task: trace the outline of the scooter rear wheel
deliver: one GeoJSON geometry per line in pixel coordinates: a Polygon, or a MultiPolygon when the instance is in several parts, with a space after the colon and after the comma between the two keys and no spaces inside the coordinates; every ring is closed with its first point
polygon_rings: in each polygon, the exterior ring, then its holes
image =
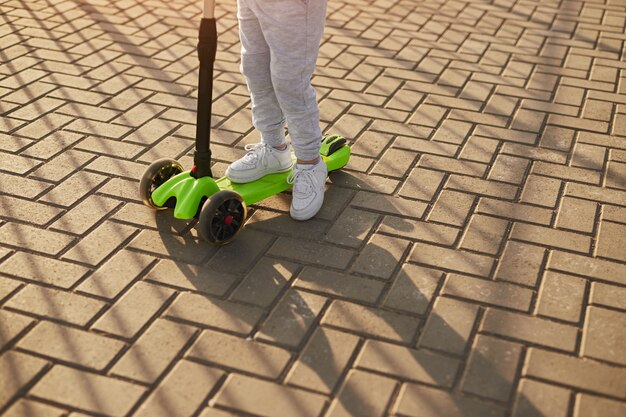
{"type": "Polygon", "coordinates": [[[221,190],[209,197],[204,204],[200,213],[198,225],[198,230],[201,237],[205,240],[212,243],[221,245],[226,244],[233,240],[243,227],[247,214],[247,208],[243,199],[238,193],[230,190],[221,190]]]}
{"type": "Polygon", "coordinates": [[[152,163],[145,171],[140,181],[139,190],[140,196],[144,204],[157,210],[166,210],[169,206],[167,202],[164,206],[158,206],[152,201],[151,196],[154,191],[161,185],[171,178],[183,172],[183,167],[175,160],[167,158],[163,158],[152,163]]]}

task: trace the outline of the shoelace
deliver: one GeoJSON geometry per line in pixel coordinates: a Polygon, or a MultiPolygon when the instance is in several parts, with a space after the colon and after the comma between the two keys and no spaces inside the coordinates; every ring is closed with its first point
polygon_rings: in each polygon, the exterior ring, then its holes
{"type": "Polygon", "coordinates": [[[264,167],[268,167],[268,162],[266,156],[269,146],[262,143],[256,144],[249,144],[245,145],[244,149],[249,152],[243,157],[243,162],[251,165],[255,164],[257,160],[260,160],[264,167]]]}
{"type": "Polygon", "coordinates": [[[318,186],[318,181],[314,174],[312,170],[304,169],[298,169],[294,167],[294,168],[290,173],[287,178],[287,182],[294,185],[293,190],[294,195],[302,196],[306,196],[310,195],[313,190],[318,186]]]}

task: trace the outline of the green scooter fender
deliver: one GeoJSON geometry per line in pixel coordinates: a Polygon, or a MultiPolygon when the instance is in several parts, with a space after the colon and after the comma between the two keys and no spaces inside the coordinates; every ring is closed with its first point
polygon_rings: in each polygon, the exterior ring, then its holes
{"type": "Polygon", "coordinates": [[[196,214],[203,198],[204,197],[208,198],[215,193],[220,190],[214,179],[210,177],[205,177],[197,179],[191,176],[190,171],[185,171],[171,178],[159,187],[151,194],[151,198],[154,204],[158,206],[163,206],[171,196],[177,199],[174,211],[174,217],[180,219],[192,219],[196,214]]]}

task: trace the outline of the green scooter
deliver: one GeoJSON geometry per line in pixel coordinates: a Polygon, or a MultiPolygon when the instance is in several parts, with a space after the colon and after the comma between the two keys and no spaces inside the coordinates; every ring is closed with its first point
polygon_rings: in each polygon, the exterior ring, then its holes
{"type": "MultiPolygon", "coordinates": [[[[201,237],[207,241],[217,244],[225,244],[232,241],[245,224],[247,213],[247,207],[273,195],[287,190],[292,186],[286,181],[290,172],[271,174],[249,183],[233,183],[226,177],[214,179],[211,172],[210,127],[212,108],[213,69],[217,48],[217,32],[214,12],[215,0],[204,0],[204,11],[199,30],[199,40],[197,49],[199,61],[199,79],[194,166],[186,172],[176,160],[165,158],[153,162],[144,173],[140,181],[139,190],[142,201],[147,205],[157,210],[174,209],[174,217],[180,219],[198,218],[198,230],[201,237]]],[[[345,138],[338,135],[325,135],[322,140],[320,153],[328,168],[329,172],[343,167],[348,163],[350,156],[350,149],[345,138]]]]}

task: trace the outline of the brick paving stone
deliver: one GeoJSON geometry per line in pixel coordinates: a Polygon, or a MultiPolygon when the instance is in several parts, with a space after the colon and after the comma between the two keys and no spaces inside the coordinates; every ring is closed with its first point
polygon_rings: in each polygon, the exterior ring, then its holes
{"type": "Polygon", "coordinates": [[[106,216],[119,205],[119,202],[105,197],[91,195],[67,212],[50,226],[57,230],[77,234],[83,234],[106,216]]]}
{"type": "Polygon", "coordinates": [[[519,203],[515,203],[487,198],[481,198],[475,210],[476,212],[501,217],[546,225],[550,224],[554,210],[519,203]]]}
{"type": "Polygon", "coordinates": [[[487,403],[462,394],[454,393],[422,385],[406,383],[401,388],[396,405],[393,409],[395,413],[412,417],[501,417],[505,415],[505,409],[491,403],[487,403]]]}
{"type": "Polygon", "coordinates": [[[423,155],[418,162],[418,166],[421,168],[427,168],[463,175],[479,177],[483,176],[483,175],[486,170],[487,166],[480,163],[460,160],[434,155],[423,155]]]}
{"type": "Polygon", "coordinates": [[[384,279],[389,279],[406,250],[410,242],[394,237],[390,237],[374,233],[352,266],[352,271],[384,279]]]}
{"type": "Polygon", "coordinates": [[[192,264],[199,264],[206,260],[217,251],[217,248],[207,243],[193,237],[187,236],[181,236],[168,233],[160,233],[156,231],[148,230],[143,230],[129,243],[128,248],[144,251],[150,254],[167,257],[180,262],[192,264]]]}
{"type": "Polygon", "coordinates": [[[419,342],[419,346],[439,350],[453,354],[459,355],[463,355],[469,342],[474,323],[478,314],[478,307],[474,305],[445,297],[438,297],[434,305],[433,309],[423,330],[419,342]]]}
{"type": "Polygon", "coordinates": [[[0,207],[0,218],[16,220],[37,225],[44,225],[48,223],[58,216],[63,212],[62,209],[33,201],[26,200],[5,195],[2,197],[3,203],[0,207]]]}
{"type": "Polygon", "coordinates": [[[51,188],[50,184],[37,180],[16,175],[12,175],[0,172],[0,192],[13,196],[22,197],[29,199],[33,199],[38,195],[51,188]]]}
{"type": "Polygon", "coordinates": [[[239,413],[234,413],[229,411],[225,411],[218,409],[208,407],[204,409],[204,410],[200,416],[201,417],[239,417],[242,415],[239,413]]]}
{"type": "Polygon", "coordinates": [[[445,387],[451,387],[461,361],[425,350],[418,350],[377,341],[367,340],[357,361],[357,367],[378,372],[399,378],[445,387]]]}
{"type": "Polygon", "coordinates": [[[611,307],[623,310],[626,310],[626,288],[609,285],[599,282],[595,282],[591,284],[589,300],[591,304],[611,307]]]}
{"type": "Polygon", "coordinates": [[[275,297],[293,277],[298,268],[297,264],[267,257],[260,259],[235,290],[232,295],[233,300],[246,302],[260,306],[267,306],[273,301],[275,297]]]}
{"type": "Polygon", "coordinates": [[[22,249],[30,250],[54,256],[59,254],[59,253],[74,241],[74,237],[65,234],[52,231],[27,225],[12,223],[8,223],[0,227],[0,243],[22,249]]]}
{"type": "Polygon", "coordinates": [[[626,346],[625,336],[623,330],[626,323],[626,313],[622,313],[593,306],[588,306],[585,319],[585,327],[583,333],[582,352],[583,356],[604,360],[622,365],[626,364],[625,346],[626,346]]]}
{"type": "Polygon", "coordinates": [[[330,228],[325,237],[327,241],[356,248],[360,247],[370,232],[377,222],[380,216],[375,213],[354,209],[349,207],[344,210],[337,220],[334,226],[330,228]]]}
{"type": "Polygon", "coordinates": [[[501,198],[511,200],[515,197],[517,188],[514,185],[497,182],[484,180],[477,178],[458,175],[451,175],[446,183],[445,188],[461,191],[474,194],[501,198]]]}
{"type": "Polygon", "coordinates": [[[32,173],[33,177],[43,179],[50,181],[59,181],[77,171],[94,158],[93,154],[71,149],[63,152],[53,158],[48,160],[46,164],[39,167],[32,173]]]}
{"type": "Polygon", "coordinates": [[[24,175],[35,168],[40,165],[40,161],[22,156],[10,154],[0,153],[0,166],[2,166],[2,170],[15,173],[15,174],[24,175]]]}
{"type": "Polygon", "coordinates": [[[393,312],[375,309],[343,301],[337,300],[332,303],[322,320],[321,323],[352,331],[357,333],[376,336],[382,338],[399,342],[409,343],[416,333],[421,321],[413,317],[398,314],[393,312]]]}
{"type": "Polygon", "coordinates": [[[610,365],[585,358],[576,357],[560,353],[552,352],[536,348],[528,348],[525,365],[522,372],[523,376],[530,376],[553,382],[570,387],[577,388],[605,395],[622,398],[626,395],[626,370],[610,365]]]}
{"type": "Polygon", "coordinates": [[[181,416],[191,416],[203,403],[208,394],[222,376],[224,372],[195,363],[187,361],[180,361],[176,366],[166,377],[163,382],[143,403],[134,415],[141,416],[170,416],[174,414],[181,416]]]}
{"type": "Polygon", "coordinates": [[[0,310],[0,348],[2,350],[12,342],[14,338],[21,334],[24,330],[32,324],[35,321],[29,317],[25,316],[5,310],[0,310]]]}
{"type": "Polygon", "coordinates": [[[575,323],[579,321],[585,295],[585,280],[565,274],[548,271],[544,275],[539,293],[536,309],[536,312],[540,315],[575,323]]]}
{"type": "Polygon", "coordinates": [[[417,156],[416,152],[412,152],[393,148],[386,151],[381,159],[378,160],[372,171],[374,174],[387,176],[395,178],[403,178],[417,156]]]}
{"type": "Polygon", "coordinates": [[[575,197],[597,201],[603,203],[622,205],[626,205],[626,192],[619,190],[609,189],[602,187],[597,187],[583,186],[582,184],[572,183],[568,183],[565,190],[565,194],[575,197]]]}
{"type": "Polygon", "coordinates": [[[208,330],[205,330],[187,353],[187,357],[254,374],[274,379],[278,377],[284,369],[292,356],[287,350],[259,342],[208,330]]]}
{"type": "Polygon", "coordinates": [[[124,251],[118,252],[86,279],[80,283],[76,290],[84,293],[110,299],[113,299],[144,271],[153,260],[149,257],[136,252],[124,251]]]}
{"type": "MultiPolygon", "coordinates": [[[[178,262],[164,259],[159,261],[156,266],[149,271],[143,279],[172,286],[204,293],[218,295],[224,295],[237,279],[236,275],[218,271],[203,265],[188,264],[184,262],[178,262]]],[[[142,255],[141,256],[146,259],[146,264],[151,259],[142,255]]],[[[140,256],[132,252],[134,256],[140,256]]]]}
{"type": "Polygon", "coordinates": [[[600,180],[600,175],[598,172],[582,168],[572,167],[540,161],[535,161],[530,172],[533,174],[541,175],[572,181],[582,182],[595,185],[599,184],[600,180]]]}
{"type": "Polygon", "coordinates": [[[327,401],[325,396],[298,389],[240,375],[232,374],[218,393],[215,400],[216,405],[227,407],[266,417],[281,415],[297,417],[314,417],[320,414],[327,401]]]}
{"type": "Polygon", "coordinates": [[[561,186],[561,181],[552,178],[534,175],[529,175],[525,182],[521,196],[520,202],[534,204],[550,208],[555,207],[561,186]]]}
{"type": "MultiPolygon", "coordinates": [[[[451,157],[455,155],[458,149],[458,146],[451,144],[427,140],[413,137],[399,136],[393,143],[393,147],[417,152],[427,154],[432,154],[451,157]]],[[[387,151],[388,154],[391,151],[387,151]]]]}
{"type": "Polygon", "coordinates": [[[607,258],[619,261],[626,261],[626,253],[624,250],[624,246],[626,243],[626,225],[619,224],[610,222],[602,221],[599,228],[599,232],[596,250],[597,255],[607,258]]]}
{"type": "Polygon", "coordinates": [[[298,359],[292,367],[285,381],[290,385],[314,390],[326,394],[330,394],[336,386],[357,345],[358,337],[354,335],[323,327],[318,327],[313,334],[298,359]]]}
{"type": "Polygon", "coordinates": [[[563,324],[537,317],[528,316],[496,309],[488,308],[479,331],[503,336],[522,341],[571,352],[575,352],[578,330],[576,327],[563,324]]]}
{"type": "Polygon", "coordinates": [[[520,287],[509,283],[493,281],[454,274],[449,274],[442,289],[442,294],[463,298],[472,301],[490,304],[491,305],[505,307],[521,311],[527,312],[530,306],[533,295],[533,291],[529,289],[520,287]]]}
{"type": "Polygon", "coordinates": [[[62,409],[36,401],[20,399],[11,406],[3,415],[6,417],[19,417],[28,416],[37,417],[41,416],[52,417],[61,417],[66,415],[66,410],[62,409]]]}
{"type": "Polygon", "coordinates": [[[468,194],[464,193],[446,190],[442,190],[439,197],[435,203],[433,208],[428,217],[429,221],[439,222],[449,224],[449,225],[460,226],[464,224],[474,201],[474,197],[468,194]]]}
{"type": "Polygon", "coordinates": [[[517,344],[484,335],[478,335],[470,355],[466,371],[463,377],[462,390],[474,394],[496,400],[506,401],[511,395],[519,361],[521,356],[521,346],[517,344]]]}
{"type": "Polygon", "coordinates": [[[330,296],[338,296],[365,302],[374,303],[382,292],[385,284],[377,280],[353,276],[348,274],[310,267],[305,267],[300,273],[292,286],[326,294],[330,296]]]}
{"type": "Polygon", "coordinates": [[[553,229],[545,227],[528,224],[518,222],[513,225],[510,235],[512,239],[516,239],[536,244],[579,252],[588,253],[591,246],[591,239],[590,237],[570,232],[553,229]]]}
{"type": "Polygon", "coordinates": [[[10,275],[51,285],[62,288],[69,288],[81,279],[89,271],[86,267],[33,254],[22,252],[17,252],[0,266],[0,272],[10,275]]]}
{"type": "Polygon", "coordinates": [[[609,161],[605,179],[605,184],[607,187],[618,188],[626,191],[626,174],[623,173],[626,171],[626,164],[613,161],[609,161]]]}
{"type": "Polygon", "coordinates": [[[593,231],[598,204],[591,201],[566,197],[561,198],[561,205],[557,219],[557,227],[588,233],[593,231]]]}
{"type": "Polygon", "coordinates": [[[380,226],[379,231],[383,233],[398,235],[407,238],[442,244],[447,245],[451,245],[456,239],[459,233],[459,230],[450,226],[443,225],[421,221],[408,220],[403,218],[391,216],[385,216],[380,226]]]}
{"type": "Polygon", "coordinates": [[[352,370],[347,376],[344,384],[339,391],[335,400],[331,405],[327,414],[330,417],[336,417],[360,415],[366,415],[374,417],[381,417],[385,415],[386,408],[397,383],[393,379],[370,373],[357,370],[352,370]]]}
{"type": "MultiPolygon", "coordinates": [[[[126,202],[119,210],[115,211],[111,218],[113,220],[137,226],[141,226],[140,228],[156,229],[162,232],[176,233],[179,234],[189,226],[189,222],[171,217],[171,212],[163,211],[159,211],[155,213],[154,209],[148,207],[143,204],[126,202]]],[[[133,189],[134,198],[138,197],[135,189],[137,184],[135,182],[133,189]]],[[[119,195],[112,195],[113,198],[118,199],[122,196],[119,195]]],[[[146,243],[140,247],[147,246],[149,251],[150,246],[146,243]]],[[[111,196],[112,193],[103,193],[101,193],[111,196]]],[[[158,243],[151,243],[155,245],[158,243]]],[[[209,252],[207,249],[205,252],[209,252]]]]}
{"type": "Polygon", "coordinates": [[[72,206],[81,198],[99,187],[106,179],[104,176],[87,172],[80,171],[65,179],[62,183],[57,185],[44,195],[39,201],[49,203],[66,207],[72,206]]]}
{"type": "Polygon", "coordinates": [[[415,218],[421,218],[428,207],[426,203],[393,196],[388,196],[362,191],[357,193],[350,203],[351,206],[367,209],[391,215],[404,216],[415,218]]]}
{"type": "Polygon", "coordinates": [[[431,201],[444,177],[444,174],[439,172],[416,167],[410,173],[400,191],[400,195],[406,197],[418,199],[426,201],[431,201]]]}
{"type": "Polygon", "coordinates": [[[233,274],[243,273],[252,267],[261,254],[264,253],[274,238],[271,235],[251,230],[247,230],[245,233],[241,233],[235,241],[228,245],[222,246],[208,263],[209,268],[216,271],[224,271],[233,274]],[[237,262],[232,261],[236,258],[237,262]]]}
{"type": "Polygon", "coordinates": [[[111,370],[112,374],[151,384],[159,377],[180,352],[197,330],[189,326],[165,320],[157,319],[137,341],[128,349],[111,370]]]}
{"type": "Polygon", "coordinates": [[[74,369],[56,364],[31,390],[30,394],[36,397],[60,403],[67,404],[74,407],[92,412],[122,417],[127,414],[143,393],[145,389],[137,385],[103,376],[74,369]]]}
{"type": "Polygon", "coordinates": [[[384,301],[384,305],[390,308],[407,311],[417,314],[424,314],[431,302],[433,296],[438,286],[442,276],[442,272],[410,264],[403,264],[402,268],[395,279],[391,288],[384,301]]]}
{"type": "Polygon", "coordinates": [[[543,416],[566,417],[571,395],[569,390],[556,386],[547,384],[533,380],[524,378],[520,382],[513,409],[513,417],[539,417],[543,416]]]}
{"type": "Polygon", "coordinates": [[[82,326],[91,320],[104,306],[103,302],[87,297],[50,288],[40,287],[33,284],[29,284],[22,289],[7,302],[4,306],[25,312],[71,323],[82,326]]]}
{"type": "Polygon", "coordinates": [[[494,255],[498,253],[501,243],[509,223],[504,220],[488,216],[478,215],[473,215],[470,221],[466,231],[462,239],[461,248],[494,255]]]}
{"type": "Polygon", "coordinates": [[[468,252],[434,246],[415,242],[409,258],[410,262],[421,263],[435,267],[443,268],[482,276],[488,276],[493,266],[493,258],[468,252]]]}
{"type": "Polygon", "coordinates": [[[117,223],[106,221],[98,226],[87,235],[81,238],[79,242],[63,255],[62,258],[91,265],[98,265],[126,241],[135,233],[135,228],[117,223]]]}
{"type": "MultiPolygon", "coordinates": [[[[257,210],[253,214],[246,222],[246,233],[241,235],[234,241],[226,247],[235,246],[240,241],[239,237],[250,241],[254,240],[261,241],[262,239],[259,235],[252,232],[252,227],[267,233],[266,238],[271,233],[296,237],[304,235],[314,239],[320,239],[325,236],[325,232],[328,227],[328,223],[322,220],[318,220],[317,217],[305,222],[299,222],[293,219],[289,216],[285,216],[285,211],[276,212],[267,210],[257,210]],[[297,224],[298,228],[293,226],[297,224]]],[[[341,239],[342,237],[338,227],[331,231],[341,239]]],[[[270,202],[264,201],[263,203],[272,208],[278,208],[270,202]]],[[[258,243],[254,245],[247,246],[255,246],[260,249],[266,249],[258,243]]],[[[289,210],[290,201],[289,199],[286,209],[289,210]]],[[[347,235],[346,240],[352,238],[347,235]]],[[[350,221],[349,217],[344,220],[350,221]]],[[[229,267],[233,267],[232,262],[229,267]]],[[[223,264],[226,268],[227,263],[223,264]]],[[[241,265],[246,266],[245,262],[241,265]]]]}
{"type": "Polygon", "coordinates": [[[36,326],[17,344],[18,348],[45,356],[50,358],[96,370],[102,370],[111,362],[124,346],[123,342],[89,332],[49,322],[43,321],[36,326]]]}
{"type": "Polygon", "coordinates": [[[574,409],[574,417],[584,417],[588,416],[593,417],[618,417],[624,415],[626,412],[626,404],[622,401],[617,401],[582,393],[581,394],[577,394],[574,409]]]}
{"type": "Polygon", "coordinates": [[[7,376],[0,379],[0,407],[4,407],[18,392],[23,386],[31,382],[35,376],[41,372],[47,366],[47,361],[15,351],[9,351],[4,353],[0,357],[0,375],[7,376]]]}
{"type": "Polygon", "coordinates": [[[498,147],[498,141],[492,139],[475,136],[470,136],[470,138],[466,141],[460,154],[461,158],[477,162],[487,163],[491,162],[492,158],[498,147]]]}
{"type": "Polygon", "coordinates": [[[602,214],[602,220],[605,220],[622,223],[626,223],[626,208],[619,207],[610,205],[603,205],[602,214]]]}
{"type": "Polygon", "coordinates": [[[548,263],[549,268],[572,273],[591,277],[623,285],[626,283],[626,266],[622,264],[611,261],[563,252],[558,251],[554,251],[551,256],[548,263]]]}
{"type": "Polygon", "coordinates": [[[494,164],[490,168],[488,178],[490,180],[499,181],[514,184],[520,184],[522,181],[527,170],[529,163],[527,159],[513,157],[505,155],[499,155],[496,159],[494,164]]]}
{"type": "Polygon", "coordinates": [[[136,334],[163,306],[174,294],[173,290],[159,286],[143,282],[138,282],[127,292],[94,324],[92,328],[104,332],[126,338],[133,338],[136,334]]]}
{"type": "Polygon", "coordinates": [[[351,250],[345,249],[339,247],[327,246],[314,242],[290,238],[280,237],[273,245],[268,252],[269,255],[289,258],[295,261],[310,263],[323,266],[339,268],[345,268],[355,253],[351,250]]]}
{"type": "Polygon", "coordinates": [[[323,308],[327,300],[326,298],[318,295],[311,294],[307,292],[289,289],[274,308],[270,315],[265,321],[256,335],[256,339],[263,340],[293,348],[297,348],[323,308]]]}
{"type": "Polygon", "coordinates": [[[263,313],[262,309],[237,303],[224,301],[197,294],[184,293],[179,296],[166,312],[167,316],[176,318],[208,326],[221,328],[242,335],[248,335],[263,313]]]}
{"type": "Polygon", "coordinates": [[[597,170],[602,170],[605,158],[606,150],[602,147],[581,143],[577,143],[574,148],[574,152],[572,157],[571,166],[597,170]]]}
{"type": "MultiPolygon", "coordinates": [[[[5,298],[12,293],[18,288],[22,287],[24,285],[20,281],[0,276],[0,300],[5,298]]],[[[9,252],[4,250],[2,257],[5,257],[9,252]]]]}

